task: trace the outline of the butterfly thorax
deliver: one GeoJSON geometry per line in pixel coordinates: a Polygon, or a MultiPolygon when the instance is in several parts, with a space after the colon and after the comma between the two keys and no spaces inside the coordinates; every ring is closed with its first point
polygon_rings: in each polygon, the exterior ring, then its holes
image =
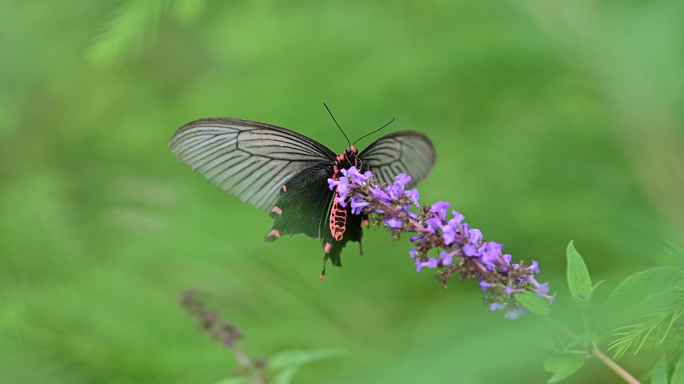
{"type": "MultiPolygon", "coordinates": [[[[336,188],[329,221],[331,234],[336,241],[342,241],[346,229],[347,215],[347,208],[345,208],[339,200],[339,194],[336,188]]],[[[337,180],[343,176],[341,172],[342,169],[348,169],[354,166],[359,167],[358,151],[354,146],[350,146],[341,154],[337,157],[333,166],[333,172],[332,179],[337,180]]]]}

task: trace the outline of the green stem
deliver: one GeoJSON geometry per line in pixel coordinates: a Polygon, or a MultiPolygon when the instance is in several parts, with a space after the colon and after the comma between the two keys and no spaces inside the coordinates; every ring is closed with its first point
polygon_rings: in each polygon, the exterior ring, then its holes
{"type": "Polygon", "coordinates": [[[597,358],[612,370],[619,376],[628,383],[633,384],[642,384],[628,372],[614,361],[607,356],[597,347],[596,342],[593,345],[593,355],[597,358]]]}
{"type": "MultiPolygon", "coordinates": [[[[593,350],[592,354],[598,359],[605,365],[612,370],[625,381],[630,384],[642,384],[628,372],[614,361],[604,354],[598,347],[596,343],[592,343],[593,350]]],[[[561,325],[552,320],[549,316],[542,316],[543,319],[549,322],[553,325],[557,327],[567,334],[569,337],[574,338],[578,336],[575,333],[561,325]]],[[[588,347],[587,343],[582,344],[588,347]]]]}

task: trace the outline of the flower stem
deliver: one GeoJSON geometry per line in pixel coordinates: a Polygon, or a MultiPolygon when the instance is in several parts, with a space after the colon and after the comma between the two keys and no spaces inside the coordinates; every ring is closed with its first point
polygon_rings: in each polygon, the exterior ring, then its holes
{"type": "Polygon", "coordinates": [[[619,376],[628,383],[633,384],[642,384],[628,372],[614,361],[604,354],[598,347],[595,342],[593,345],[593,355],[597,358],[612,370],[619,376]]]}

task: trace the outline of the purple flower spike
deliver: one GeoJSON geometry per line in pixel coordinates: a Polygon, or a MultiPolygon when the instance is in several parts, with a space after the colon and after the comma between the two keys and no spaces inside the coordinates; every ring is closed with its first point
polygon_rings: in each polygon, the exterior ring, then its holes
{"type": "Polygon", "coordinates": [[[401,173],[395,177],[395,185],[399,186],[403,186],[409,183],[411,179],[412,178],[404,173],[401,173]]]}
{"type": "MultiPolygon", "coordinates": [[[[391,230],[393,238],[398,238],[404,231],[413,235],[410,239],[414,246],[410,249],[409,256],[414,259],[417,273],[425,267],[436,270],[436,277],[442,286],[446,288],[446,282],[459,273],[462,279],[478,280],[492,311],[506,309],[505,318],[514,319],[529,312],[517,302],[514,295],[529,291],[554,303],[556,295],[549,296],[549,283],[540,284],[534,277],[540,272],[538,262],[534,260],[529,264],[513,264],[511,254],[502,254],[503,244],[485,240],[481,231],[466,224],[464,215],[452,209],[450,218],[446,218],[450,206],[448,202],[440,201],[428,207],[419,205],[420,194],[417,189],[405,190],[405,186],[411,183],[411,177],[405,174],[397,175],[391,185],[380,184],[370,171],[362,173],[356,166],[348,169],[340,169],[340,179],[328,179],[328,187],[335,192],[335,202],[345,207],[350,204],[352,214],[368,214],[374,223],[384,223],[384,227],[391,230]],[[434,249],[439,253],[438,257],[427,257],[434,249]]],[[[274,207],[274,212],[279,213],[280,207],[274,207]]]]}

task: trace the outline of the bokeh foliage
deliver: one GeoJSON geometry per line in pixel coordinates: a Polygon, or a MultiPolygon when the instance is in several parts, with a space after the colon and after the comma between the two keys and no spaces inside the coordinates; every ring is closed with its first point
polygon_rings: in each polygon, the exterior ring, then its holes
{"type": "MultiPolygon", "coordinates": [[[[301,237],[261,242],[271,223],[266,215],[225,195],[179,162],[165,146],[177,127],[199,117],[236,116],[293,128],[341,152],[346,144],[320,103],[327,102],[350,137],[358,137],[397,116],[389,130],[417,129],[435,140],[438,160],[432,175],[419,186],[422,202],[449,201],[491,240],[502,242],[515,259],[540,260],[542,275],[559,292],[556,311],[561,317],[571,296],[564,282],[566,244],[573,238],[596,280],[611,288],[630,273],[665,263],[681,263],[681,254],[664,253],[667,242],[680,243],[684,227],[683,101],[684,95],[683,3],[679,1],[424,1],[420,2],[316,1],[148,1],[98,2],[66,1],[0,2],[0,383],[212,383],[236,368],[228,353],[205,339],[174,301],[181,290],[194,285],[213,293],[214,306],[246,333],[244,348],[256,357],[291,348],[343,348],[352,354],[303,369],[294,382],[356,383],[439,382],[538,382],[548,377],[540,367],[546,352],[532,344],[547,329],[531,316],[511,323],[482,307],[477,284],[455,283],[444,293],[426,272],[417,276],[408,253],[408,239],[389,244],[383,231],[367,232],[362,259],[353,245],[343,253],[343,268],[330,270],[324,284],[317,281],[323,255],[317,242],[301,237]]],[[[591,365],[567,382],[618,381],[610,373],[591,365]]],[[[625,364],[629,370],[652,366],[653,357],[639,355],[625,364]]]]}

